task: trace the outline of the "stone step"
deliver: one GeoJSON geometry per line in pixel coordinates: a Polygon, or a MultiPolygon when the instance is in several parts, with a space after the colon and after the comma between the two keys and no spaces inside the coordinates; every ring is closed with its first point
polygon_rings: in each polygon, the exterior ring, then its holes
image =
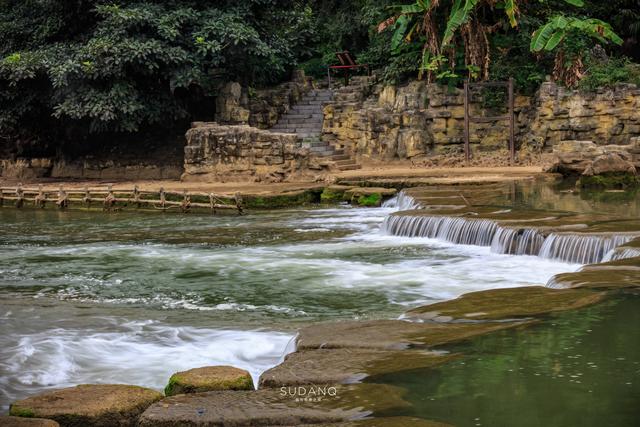
{"type": "MultiPolygon", "coordinates": [[[[345,154],[335,154],[332,156],[332,160],[337,161],[350,160],[350,156],[345,154]]],[[[335,150],[332,152],[335,153],[335,150]]]]}
{"type": "Polygon", "coordinates": [[[328,147],[330,146],[326,143],[322,141],[314,141],[312,142],[311,143],[311,147],[328,147]]]}
{"type": "Polygon", "coordinates": [[[291,119],[287,118],[280,121],[285,122],[289,124],[312,124],[322,126],[322,120],[316,119],[291,119]]]}
{"type": "Polygon", "coordinates": [[[304,114],[306,112],[312,113],[313,112],[319,112],[322,110],[316,106],[306,105],[295,105],[290,111],[304,114]]]}

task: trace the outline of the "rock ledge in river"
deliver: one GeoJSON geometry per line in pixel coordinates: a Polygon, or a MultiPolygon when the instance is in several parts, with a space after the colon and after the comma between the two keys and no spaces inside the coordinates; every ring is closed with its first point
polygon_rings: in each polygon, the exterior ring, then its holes
{"type": "Polygon", "coordinates": [[[59,423],[55,421],[49,419],[37,418],[29,418],[10,416],[0,416],[0,425],[4,427],[60,427],[59,423]]]}
{"type": "Polygon", "coordinates": [[[100,385],[83,385],[51,391],[27,398],[13,403],[10,408],[10,415],[25,417],[39,417],[52,419],[65,426],[108,427],[116,426],[123,427],[136,425],[138,416],[149,406],[163,397],[161,393],[153,390],[137,386],[127,385],[104,384],[100,385]]]}
{"type": "Polygon", "coordinates": [[[165,389],[165,395],[170,396],[179,394],[204,392],[208,391],[231,390],[254,390],[253,380],[250,373],[244,370],[230,366],[211,366],[192,369],[187,371],[179,372],[172,375],[165,389]]]}

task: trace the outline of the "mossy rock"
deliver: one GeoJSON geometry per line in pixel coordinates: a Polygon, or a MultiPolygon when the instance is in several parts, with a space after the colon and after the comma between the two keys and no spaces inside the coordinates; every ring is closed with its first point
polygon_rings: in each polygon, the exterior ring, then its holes
{"type": "Polygon", "coordinates": [[[605,189],[622,189],[634,187],[640,185],[640,179],[635,175],[631,173],[612,173],[608,174],[605,174],[589,176],[581,176],[578,182],[578,186],[582,188],[605,189]]]}
{"type": "Polygon", "coordinates": [[[566,290],[551,289],[540,286],[531,286],[502,289],[497,289],[468,293],[456,299],[414,308],[406,313],[406,317],[427,320],[446,321],[454,319],[494,320],[523,318],[536,316],[552,312],[575,309],[596,303],[602,300],[604,293],[587,290],[570,289],[566,290]]]}
{"type": "Polygon", "coordinates": [[[37,418],[28,418],[13,416],[0,416],[0,426],[7,427],[60,427],[60,424],[57,422],[49,419],[37,418]]]}
{"type": "Polygon", "coordinates": [[[61,426],[106,427],[116,426],[123,427],[136,425],[138,416],[149,406],[163,397],[161,393],[147,388],[129,385],[105,384],[101,385],[83,385],[51,391],[14,402],[10,408],[10,416],[45,418],[57,421],[61,426]]]}
{"type": "Polygon", "coordinates": [[[165,388],[165,395],[170,396],[188,393],[197,393],[209,391],[230,390],[253,390],[254,386],[252,378],[248,371],[229,366],[213,366],[207,367],[196,368],[186,371],[176,373],[172,375],[167,386],[165,388]]]}
{"type": "Polygon", "coordinates": [[[336,186],[330,186],[325,188],[321,194],[320,199],[322,203],[331,204],[336,204],[344,201],[345,193],[350,187],[344,186],[334,185],[336,186]]]}
{"type": "MultiPolygon", "coordinates": [[[[369,207],[377,207],[381,206],[382,202],[382,196],[379,192],[367,195],[362,195],[358,196],[355,200],[358,206],[369,207]]],[[[353,199],[352,202],[353,204],[353,199]]]]}

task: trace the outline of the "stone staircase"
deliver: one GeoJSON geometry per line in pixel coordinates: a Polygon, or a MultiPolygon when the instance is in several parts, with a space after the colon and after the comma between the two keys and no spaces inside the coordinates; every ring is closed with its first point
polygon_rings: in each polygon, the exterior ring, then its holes
{"type": "Polygon", "coordinates": [[[281,116],[278,121],[270,130],[274,132],[283,133],[292,133],[297,135],[303,146],[309,147],[312,155],[319,157],[328,158],[335,163],[339,170],[351,170],[361,168],[352,157],[345,153],[344,150],[337,150],[330,144],[322,139],[323,115],[323,105],[332,101],[333,97],[332,91],[325,89],[317,89],[309,92],[296,104],[286,113],[281,116]]]}

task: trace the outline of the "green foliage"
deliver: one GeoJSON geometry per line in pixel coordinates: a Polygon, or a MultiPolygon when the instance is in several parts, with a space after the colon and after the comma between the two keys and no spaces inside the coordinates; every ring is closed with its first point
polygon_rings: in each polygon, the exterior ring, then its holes
{"type": "Polygon", "coordinates": [[[633,83],[640,87],[640,65],[632,62],[626,58],[611,58],[604,61],[598,61],[588,58],[587,63],[586,75],[579,83],[579,89],[592,91],[604,87],[611,87],[618,83],[633,83]]]}
{"type": "Polygon", "coordinates": [[[562,15],[557,15],[552,18],[543,26],[534,33],[531,39],[530,48],[532,52],[538,52],[542,50],[551,51],[557,48],[560,43],[566,38],[576,33],[582,34],[594,38],[603,43],[610,41],[618,45],[622,44],[622,39],[614,32],[609,24],[598,19],[584,19],[572,17],[566,17],[562,15]]]}
{"type": "Polygon", "coordinates": [[[193,112],[188,107],[199,98],[213,96],[220,81],[233,79],[248,84],[268,84],[282,79],[295,66],[297,59],[310,54],[309,40],[313,37],[312,10],[302,2],[289,2],[281,0],[251,0],[240,3],[231,1],[208,2],[167,0],[154,2],[125,0],[115,3],[104,1],[9,1],[0,2],[0,34],[7,40],[0,48],[0,132],[14,134],[29,128],[32,135],[42,137],[56,131],[62,136],[75,128],[81,136],[99,132],[134,132],[154,126],[171,127],[188,122],[193,112]],[[39,130],[34,123],[44,124],[39,130]]]}

